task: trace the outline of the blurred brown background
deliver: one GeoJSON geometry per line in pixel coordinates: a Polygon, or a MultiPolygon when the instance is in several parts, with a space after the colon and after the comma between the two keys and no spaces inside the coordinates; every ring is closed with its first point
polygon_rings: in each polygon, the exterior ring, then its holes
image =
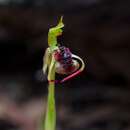
{"type": "Polygon", "coordinates": [[[42,74],[41,70],[42,66],[42,60],[47,44],[47,37],[48,29],[53,26],[56,25],[61,15],[63,15],[65,26],[63,36],[59,40],[61,44],[69,47],[72,52],[82,57],[86,64],[86,69],[80,76],[66,83],[56,86],[57,121],[57,130],[130,130],[130,87],[129,89],[130,82],[130,59],[129,61],[130,51],[130,1],[128,0],[61,0],[0,0],[0,78],[0,130],[37,130],[42,115],[45,111],[46,106],[47,84],[46,76],[42,74]]]}

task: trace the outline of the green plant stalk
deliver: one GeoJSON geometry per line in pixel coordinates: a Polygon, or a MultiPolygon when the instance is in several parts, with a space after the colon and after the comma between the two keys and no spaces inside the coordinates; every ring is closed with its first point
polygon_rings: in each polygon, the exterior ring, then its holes
{"type": "MultiPolygon", "coordinates": [[[[55,99],[55,83],[53,82],[49,82],[48,91],[47,107],[47,109],[45,119],[45,125],[44,129],[45,128],[44,130],[55,130],[56,126],[56,114],[55,99]]],[[[53,57],[49,68],[48,78],[48,82],[50,80],[55,80],[55,61],[53,57]]]]}

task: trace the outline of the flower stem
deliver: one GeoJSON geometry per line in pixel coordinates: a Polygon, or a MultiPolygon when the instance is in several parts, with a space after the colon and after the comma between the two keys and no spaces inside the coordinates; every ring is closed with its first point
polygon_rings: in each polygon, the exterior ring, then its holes
{"type": "MultiPolygon", "coordinates": [[[[55,82],[49,82],[48,90],[47,109],[45,119],[45,125],[44,129],[45,128],[44,130],[55,130],[56,126],[56,115],[55,100],[55,82]]],[[[49,68],[48,77],[48,81],[51,80],[55,80],[55,61],[53,57],[52,58],[51,63],[49,68]]]]}

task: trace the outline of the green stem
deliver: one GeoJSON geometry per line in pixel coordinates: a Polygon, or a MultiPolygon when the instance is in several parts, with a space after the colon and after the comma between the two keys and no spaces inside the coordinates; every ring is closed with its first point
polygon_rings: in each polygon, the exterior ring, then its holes
{"type": "Polygon", "coordinates": [[[48,97],[47,108],[45,122],[45,130],[55,130],[55,128],[56,126],[55,127],[56,121],[56,113],[55,106],[54,91],[54,87],[55,87],[54,83],[52,83],[54,84],[50,83],[48,89],[48,97]]]}
{"type": "MultiPolygon", "coordinates": [[[[45,120],[45,130],[55,130],[56,126],[56,115],[55,100],[55,83],[53,82],[49,82],[48,91],[47,108],[45,120]]],[[[52,59],[49,69],[48,76],[48,80],[55,80],[55,61],[52,57],[52,59]]]]}

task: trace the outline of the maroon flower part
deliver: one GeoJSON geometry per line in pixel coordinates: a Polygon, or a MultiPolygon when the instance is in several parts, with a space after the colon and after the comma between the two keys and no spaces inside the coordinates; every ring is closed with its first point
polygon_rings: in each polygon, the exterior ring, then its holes
{"type": "Polygon", "coordinates": [[[54,53],[55,60],[61,65],[59,66],[63,69],[61,69],[63,73],[67,73],[65,74],[73,72],[75,70],[75,66],[73,65],[72,54],[69,49],[70,48],[63,47],[65,46],[60,46],[59,49],[57,49],[54,53]]]}

